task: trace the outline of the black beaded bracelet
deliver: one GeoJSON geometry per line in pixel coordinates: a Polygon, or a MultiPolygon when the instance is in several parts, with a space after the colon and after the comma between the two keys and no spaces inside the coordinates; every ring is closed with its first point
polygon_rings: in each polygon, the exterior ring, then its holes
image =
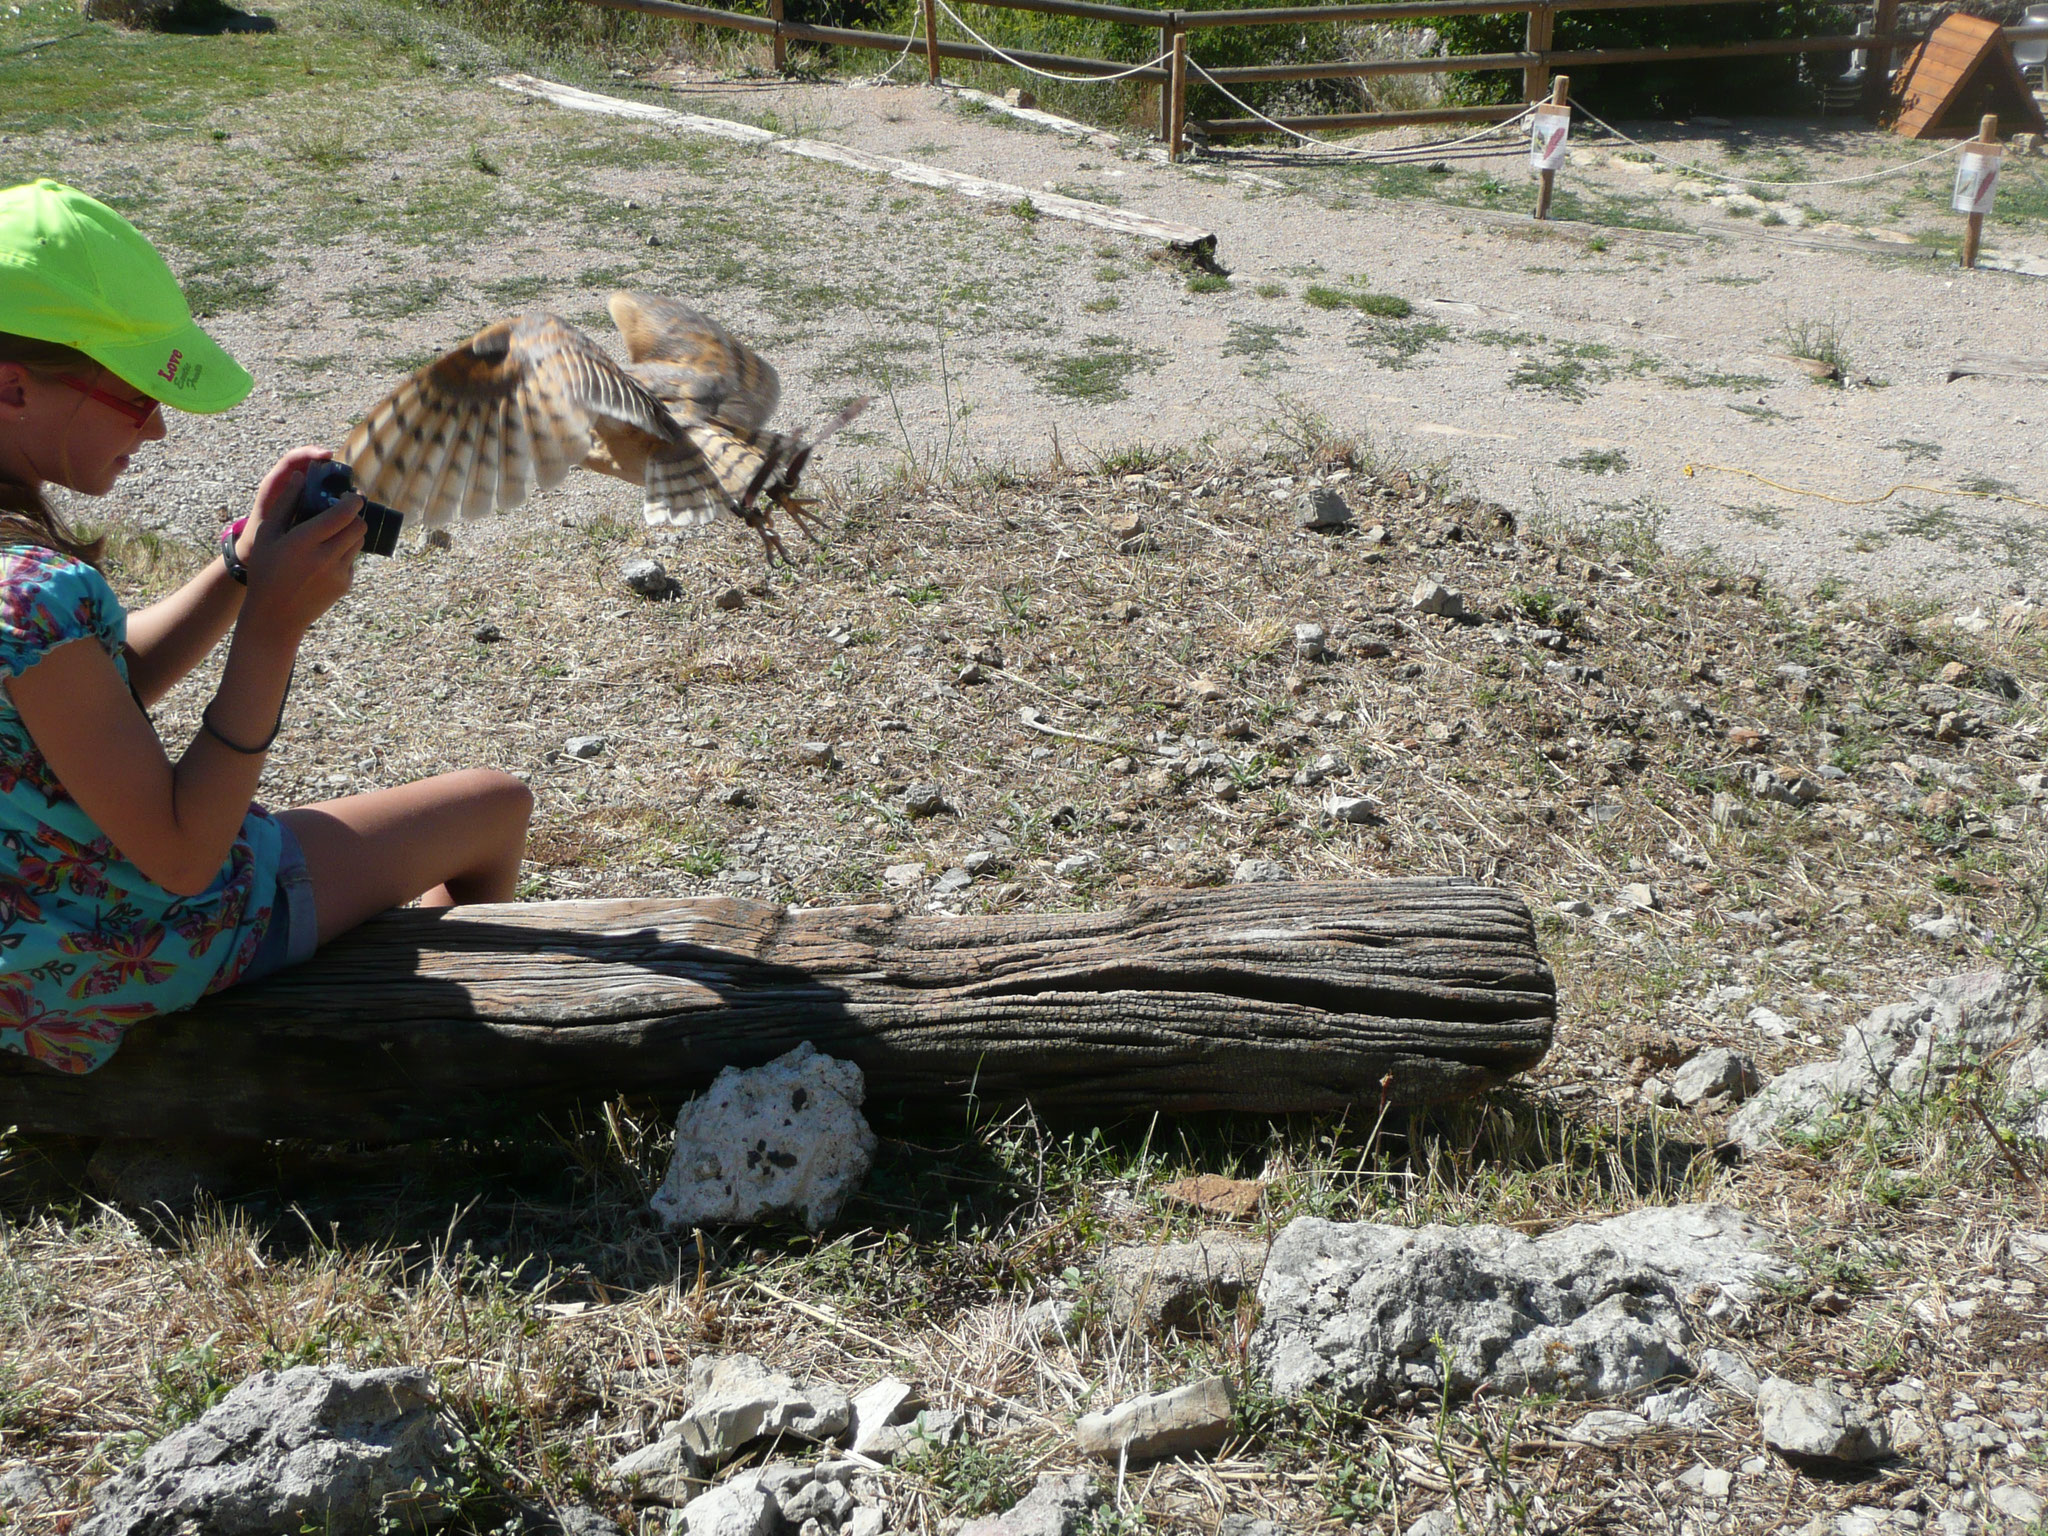
{"type": "Polygon", "coordinates": [[[237,584],[247,586],[249,578],[248,568],[237,553],[236,544],[245,520],[228,523],[223,529],[221,538],[222,558],[228,574],[237,584]]]}

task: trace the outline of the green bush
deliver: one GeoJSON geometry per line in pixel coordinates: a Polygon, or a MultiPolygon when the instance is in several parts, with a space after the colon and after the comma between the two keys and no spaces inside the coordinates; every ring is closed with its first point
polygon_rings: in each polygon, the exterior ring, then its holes
{"type": "MultiPolygon", "coordinates": [[[[1798,54],[1771,56],[1570,68],[1572,97],[1605,119],[1686,115],[1704,111],[1725,115],[1802,106],[1798,54]]],[[[1855,28],[1851,12],[1814,0],[1786,0],[1783,4],[1715,6],[1677,9],[1558,13],[1551,46],[1556,50],[1675,47],[1850,32],[1855,28]]],[[[1449,17],[1437,24],[1451,54],[1515,52],[1525,45],[1524,16],[1449,17]]],[[[1458,104],[1510,103],[1522,98],[1519,70],[1449,76],[1446,95],[1458,104]]],[[[1825,67],[1842,68],[1846,56],[1827,54],[1825,67]]]]}

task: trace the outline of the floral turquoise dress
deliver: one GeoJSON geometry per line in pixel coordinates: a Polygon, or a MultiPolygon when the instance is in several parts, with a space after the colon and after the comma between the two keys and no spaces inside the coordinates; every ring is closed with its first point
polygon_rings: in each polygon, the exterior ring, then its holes
{"type": "Polygon", "coordinates": [[[179,896],[153,883],[118,851],[58,782],[26,731],[4,685],[60,646],[89,637],[105,647],[126,680],[126,611],[97,569],[46,547],[0,545],[0,1046],[69,1073],[88,1073],[112,1056],[125,1030],[143,1019],[178,1010],[234,982],[248,966],[269,922],[280,860],[280,826],[254,806],[215,880],[197,896],[179,896]]]}

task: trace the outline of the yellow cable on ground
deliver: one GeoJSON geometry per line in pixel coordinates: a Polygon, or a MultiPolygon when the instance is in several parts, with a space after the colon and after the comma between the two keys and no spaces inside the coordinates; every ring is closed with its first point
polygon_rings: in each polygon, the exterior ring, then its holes
{"type": "Polygon", "coordinates": [[[2004,501],[2041,510],[2048,511],[2048,502],[2000,492],[1975,491],[1910,482],[1897,483],[1879,495],[1863,498],[1849,498],[1783,484],[1746,469],[1714,464],[1688,464],[1683,466],[1684,476],[1693,477],[1698,471],[1707,470],[1745,477],[1792,495],[1826,500],[1847,506],[1867,506],[1883,502],[1902,491],[1913,490],[1944,496],[1963,496],[2004,501]]]}

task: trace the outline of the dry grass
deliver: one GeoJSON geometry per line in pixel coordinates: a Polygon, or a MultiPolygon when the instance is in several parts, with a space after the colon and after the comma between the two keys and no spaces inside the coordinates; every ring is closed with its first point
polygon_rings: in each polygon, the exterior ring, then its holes
{"type": "MultiPolygon", "coordinates": [[[[1592,1450],[1564,1440],[1577,1408],[1544,1400],[1364,1414],[1340,1402],[1271,1403],[1247,1371],[1250,1305],[1197,1335],[1154,1339],[1109,1325],[1091,1267],[1106,1244],[1172,1240],[1195,1226],[1156,1190],[1190,1171],[1266,1178],[1266,1229],[1301,1215],[1548,1224],[1664,1199],[1727,1198],[1778,1229],[1810,1277],[1702,1334],[1770,1368],[1876,1386],[1917,1375],[1935,1403],[1966,1389],[1986,1414],[2038,1411],[2047,1316],[2004,1235],[2044,1220],[2039,1149],[1992,1150],[1963,1087],[1742,1166],[1715,1160],[1716,1121],[1643,1107],[1637,1087],[1702,1044],[1740,1044],[1773,1071],[1830,1050],[1842,1024],[1922,978],[2027,952],[2043,825],[2017,775],[2037,770],[2041,636],[2024,614],[1972,635],[1929,613],[1775,590],[1752,575],[1666,555],[1639,521],[1589,533],[1527,527],[1297,420],[1253,463],[1135,451],[1083,473],[942,475],[836,491],[834,542],[798,572],[765,575],[740,539],[658,550],[684,582],[677,602],[643,603],[615,575],[649,537],[622,522],[504,524],[373,568],[309,645],[269,797],[286,803],[483,760],[527,773],[540,797],[530,896],[739,891],[810,903],[874,898],[887,865],[921,864],[927,878],[992,845],[1008,863],[967,889],[966,906],[1094,907],[1140,886],[1215,883],[1252,855],[1310,877],[1467,873],[1526,893],[1561,981],[1558,1048],[1532,1083],[1436,1117],[1052,1126],[1026,1114],[935,1126],[878,1105],[882,1158],[836,1231],[732,1230],[678,1245],[644,1215],[671,1106],[616,1105],[588,1123],[393,1152],[283,1146],[245,1202],[167,1230],[79,1200],[12,1146],[0,1281],[0,1464],[26,1458],[59,1474],[72,1511],[101,1476],[254,1368],[323,1360],[431,1365],[471,1438],[473,1529],[503,1517],[503,1494],[614,1506],[602,1469],[675,1414],[696,1354],[745,1349],[852,1390],[892,1371],[969,1416],[969,1442],[883,1479],[898,1529],[937,1532],[1037,1467],[1069,1464],[1073,1415],[1214,1368],[1239,1382],[1241,1433],[1221,1457],[1131,1473],[1099,1528],[1208,1529],[1223,1509],[1386,1531],[1449,1499],[1480,1529],[1779,1529],[1817,1513],[2042,1478],[2041,1460],[1911,1458],[1856,1484],[1819,1484],[1764,1461],[1717,1507],[1669,1481],[1697,1460],[1737,1469],[1760,1450],[1749,1411],[1731,1397],[1712,1432],[1592,1450]],[[1336,476],[1382,542],[1295,532],[1285,495],[1336,476]],[[1740,773],[1763,762],[1784,777],[1845,769],[1809,807],[1757,799],[1740,773]],[[1030,1337],[1021,1310],[1048,1294],[1078,1295],[1088,1323],[1071,1345],[1030,1337]],[[1420,617],[1407,596],[1425,575],[1463,590],[1473,622],[1420,617]],[[1377,797],[1380,826],[1332,823],[1320,808],[1330,788],[1377,797]],[[1906,920],[1939,909],[2001,938],[1936,943],[1906,920]],[[953,812],[911,821],[900,788],[936,780],[953,812]],[[1741,1024],[1751,998],[1792,1021],[1782,1041],[1741,1024]],[[1298,622],[1326,626],[1332,659],[1294,655],[1298,622]],[[799,767],[795,743],[832,740],[837,767],[799,767]],[[1627,882],[1654,887],[1658,910],[1614,906],[1627,882]],[[578,733],[608,740],[594,761],[556,755],[578,733]],[[1054,867],[1078,851],[1100,860],[1076,877],[1054,867]]],[[[143,592],[171,583],[203,553],[123,543],[118,583],[143,592]]],[[[159,713],[171,739],[194,726],[203,679],[159,713]]]]}

